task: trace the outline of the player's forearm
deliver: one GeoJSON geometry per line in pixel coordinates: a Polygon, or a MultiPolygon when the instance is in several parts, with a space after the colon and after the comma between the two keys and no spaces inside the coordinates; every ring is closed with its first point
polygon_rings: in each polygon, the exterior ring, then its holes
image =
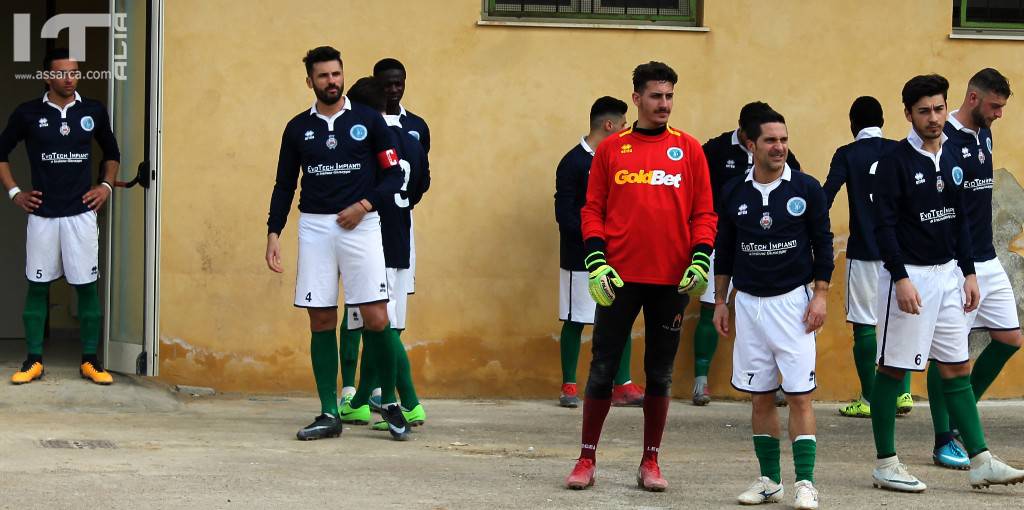
{"type": "Polygon", "coordinates": [[[10,164],[7,162],[0,162],[0,182],[3,186],[5,191],[9,190],[17,186],[12,174],[10,164]]]}
{"type": "Polygon", "coordinates": [[[715,280],[715,304],[722,304],[726,303],[731,277],[730,275],[721,275],[716,273],[715,280]]]}
{"type": "Polygon", "coordinates": [[[102,176],[101,180],[106,182],[112,186],[116,178],[119,171],[119,161],[111,160],[103,161],[101,172],[102,176]]]}

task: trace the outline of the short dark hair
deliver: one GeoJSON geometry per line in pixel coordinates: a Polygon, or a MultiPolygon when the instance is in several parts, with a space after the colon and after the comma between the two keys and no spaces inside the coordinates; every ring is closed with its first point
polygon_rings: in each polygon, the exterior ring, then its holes
{"type": "Polygon", "coordinates": [[[386,94],[383,85],[375,77],[369,76],[359,79],[352,85],[347,94],[349,100],[366,105],[379,112],[385,111],[386,107],[386,94]]]}
{"type": "Polygon", "coordinates": [[[343,68],[343,62],[339,51],[331,46],[321,46],[309,50],[303,59],[306,69],[307,75],[311,75],[314,64],[327,61],[337,60],[343,68]]]}
{"type": "Polygon", "coordinates": [[[611,116],[625,116],[628,109],[627,104],[623,101],[613,97],[608,96],[604,96],[599,98],[594,102],[590,111],[590,123],[592,128],[595,127],[595,123],[599,121],[602,117],[611,116]]]}
{"type": "Polygon", "coordinates": [[[675,71],[671,67],[661,62],[652,61],[639,65],[634,69],[632,79],[635,92],[642,92],[649,81],[666,81],[674,85],[678,82],[678,77],[675,71]]]}
{"type": "Polygon", "coordinates": [[[944,100],[946,100],[949,86],[948,80],[942,76],[937,74],[930,74],[928,75],[919,75],[912,78],[905,84],[902,90],[902,101],[906,109],[910,110],[914,104],[922,98],[941,94],[944,100]]]}
{"type": "Polygon", "coordinates": [[[739,116],[738,125],[742,127],[762,114],[773,111],[773,109],[767,103],[758,101],[748,103],[741,108],[739,116]]]}
{"type": "Polygon", "coordinates": [[[862,129],[870,127],[882,127],[884,123],[882,106],[878,100],[871,96],[862,96],[855,99],[850,108],[849,115],[852,130],[854,134],[859,133],[862,129]]]}
{"type": "Polygon", "coordinates": [[[54,48],[46,53],[43,63],[43,68],[46,72],[52,70],[52,62],[60,60],[71,60],[68,48],[54,48]]]}
{"type": "Polygon", "coordinates": [[[767,110],[759,112],[741,126],[741,128],[748,140],[756,141],[762,133],[762,125],[768,123],[786,123],[784,116],[771,108],[767,110]]]}
{"type": "Polygon", "coordinates": [[[989,93],[995,93],[1008,99],[1012,94],[1007,78],[994,68],[985,68],[975,74],[969,81],[968,86],[989,93]]]}
{"type": "Polygon", "coordinates": [[[383,72],[391,70],[398,70],[405,74],[406,74],[406,70],[403,64],[399,60],[392,58],[384,58],[376,63],[373,68],[373,75],[376,76],[383,72]]]}

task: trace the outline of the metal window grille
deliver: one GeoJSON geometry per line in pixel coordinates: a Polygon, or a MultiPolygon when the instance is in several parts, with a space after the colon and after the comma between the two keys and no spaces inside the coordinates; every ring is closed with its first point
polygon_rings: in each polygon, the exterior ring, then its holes
{"type": "Polygon", "coordinates": [[[487,0],[487,16],[504,18],[530,18],[629,21],[663,21],[694,25],[697,20],[698,0],[487,0]]]}

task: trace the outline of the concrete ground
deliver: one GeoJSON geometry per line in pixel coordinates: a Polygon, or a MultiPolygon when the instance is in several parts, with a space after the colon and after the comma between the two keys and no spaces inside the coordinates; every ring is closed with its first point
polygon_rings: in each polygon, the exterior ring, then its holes
{"type": "MultiPolygon", "coordinates": [[[[365,427],[346,427],[342,438],[309,442],[295,441],[294,432],[313,418],[319,404],[309,397],[239,396],[191,397],[145,380],[119,376],[115,385],[104,389],[79,379],[74,368],[50,368],[45,380],[19,387],[0,382],[0,507],[21,510],[51,508],[246,508],[480,508],[735,508],[734,497],[754,479],[758,469],[751,445],[748,403],[719,401],[700,409],[681,401],[673,404],[661,456],[664,473],[671,485],[668,493],[654,494],[637,490],[634,478],[640,452],[642,410],[613,408],[600,446],[598,485],[584,492],[567,491],[560,486],[578,452],[580,411],[560,408],[548,401],[427,400],[428,421],[409,442],[399,443],[365,427]]],[[[924,495],[903,495],[870,488],[873,453],[869,420],[838,417],[835,402],[817,405],[819,450],[816,474],[823,508],[1024,508],[1024,486],[971,491],[965,473],[934,468],[930,462],[931,432],[927,406],[920,405],[897,425],[902,459],[931,487],[924,495]]],[[[1024,445],[1020,440],[1024,406],[1019,402],[984,403],[982,411],[993,450],[1011,464],[1024,465],[1024,445]]],[[[783,477],[792,483],[790,448],[783,446],[783,477]]],[[[16,365],[0,362],[0,375],[6,379],[16,365]]]]}

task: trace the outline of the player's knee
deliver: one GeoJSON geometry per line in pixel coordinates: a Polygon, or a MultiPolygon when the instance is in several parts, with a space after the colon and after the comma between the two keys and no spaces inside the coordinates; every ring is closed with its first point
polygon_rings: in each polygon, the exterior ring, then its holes
{"type": "Polygon", "coordinates": [[[992,332],[991,335],[992,339],[1006,345],[1019,348],[1024,344],[1024,336],[1019,328],[1016,330],[1008,331],[992,332]]]}
{"type": "Polygon", "coordinates": [[[787,394],[786,397],[787,402],[792,411],[803,412],[809,412],[812,408],[812,400],[810,394],[798,395],[791,395],[787,394]]]}
{"type": "Polygon", "coordinates": [[[595,377],[595,373],[591,372],[586,385],[585,392],[585,397],[596,399],[610,399],[612,395],[613,382],[613,378],[610,374],[607,378],[599,377],[595,377]]]}
{"type": "Polygon", "coordinates": [[[361,310],[361,312],[363,319],[364,328],[369,331],[377,332],[385,330],[389,325],[389,318],[387,314],[386,308],[382,306],[383,307],[369,307],[361,310]]]}
{"type": "Polygon", "coordinates": [[[309,308],[308,312],[310,320],[310,325],[311,331],[322,331],[333,330],[337,325],[337,313],[336,309],[317,309],[309,308]]]}
{"type": "Polygon", "coordinates": [[[646,373],[646,381],[645,394],[648,395],[658,397],[670,396],[672,380],[671,373],[646,373]]]}

